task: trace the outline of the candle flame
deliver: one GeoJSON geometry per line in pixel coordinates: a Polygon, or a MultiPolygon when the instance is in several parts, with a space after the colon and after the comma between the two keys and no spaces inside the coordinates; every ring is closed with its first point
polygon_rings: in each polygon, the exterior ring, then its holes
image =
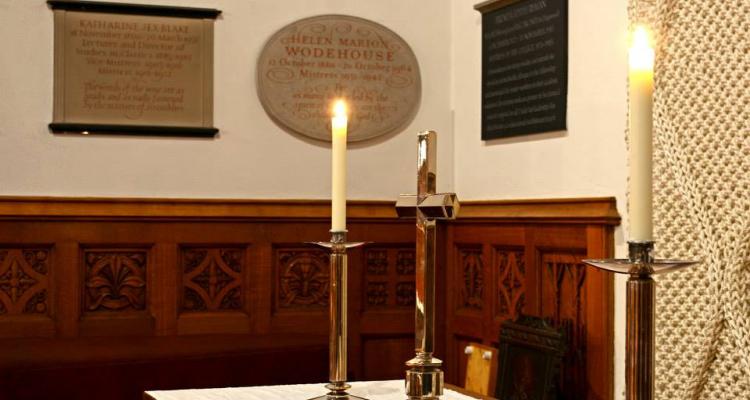
{"type": "Polygon", "coordinates": [[[654,64],[654,52],[651,41],[651,36],[649,31],[644,25],[637,25],[632,35],[632,41],[629,53],[630,70],[652,71],[654,64]]]}
{"type": "Polygon", "coordinates": [[[347,106],[345,101],[340,99],[334,102],[333,109],[333,116],[336,117],[346,117],[347,115],[347,106]]]}

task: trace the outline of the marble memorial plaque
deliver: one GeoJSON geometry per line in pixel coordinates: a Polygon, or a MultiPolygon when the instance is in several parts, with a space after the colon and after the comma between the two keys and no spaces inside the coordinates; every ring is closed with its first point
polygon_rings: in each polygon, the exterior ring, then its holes
{"type": "MultiPolygon", "coordinates": [[[[113,12],[95,12],[70,9],[55,9],[55,96],[52,129],[66,131],[105,131],[111,133],[158,133],[179,134],[180,128],[187,134],[214,135],[213,123],[213,18],[171,16],[159,15],[136,15],[137,10],[128,9],[126,5],[112,4],[113,12]]],[[[151,6],[146,11],[162,10],[167,15],[170,9],[151,6]]],[[[176,9],[184,14],[188,9],[176,9]]],[[[70,5],[66,2],[49,2],[70,5]]]]}
{"type": "Polygon", "coordinates": [[[258,60],[257,73],[257,85],[259,98],[268,114],[285,129],[319,140],[330,141],[330,105],[335,98],[343,98],[348,101],[350,112],[348,141],[360,141],[399,131],[407,126],[417,112],[421,96],[421,83],[419,67],[415,55],[407,43],[394,32],[377,23],[356,17],[337,15],[323,15],[297,21],[281,29],[268,40],[258,60]]]}

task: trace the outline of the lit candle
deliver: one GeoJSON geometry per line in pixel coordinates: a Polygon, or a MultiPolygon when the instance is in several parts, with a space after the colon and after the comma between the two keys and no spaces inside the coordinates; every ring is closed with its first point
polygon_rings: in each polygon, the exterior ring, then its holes
{"type": "Polygon", "coordinates": [[[333,110],[333,115],[331,123],[332,129],[332,217],[331,232],[346,231],[346,158],[347,136],[347,115],[346,104],[343,100],[339,100],[334,103],[333,110]]]}
{"type": "Polygon", "coordinates": [[[652,218],[652,160],[653,118],[652,114],[654,79],[654,51],[651,44],[648,30],[642,26],[637,26],[633,33],[631,47],[629,51],[629,96],[630,102],[629,157],[629,203],[630,225],[630,239],[636,241],[648,241],[653,240],[652,218]]]}

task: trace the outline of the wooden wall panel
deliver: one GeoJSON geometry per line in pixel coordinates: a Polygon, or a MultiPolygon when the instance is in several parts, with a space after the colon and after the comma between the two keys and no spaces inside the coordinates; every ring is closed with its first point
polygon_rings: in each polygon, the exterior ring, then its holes
{"type": "Polygon", "coordinates": [[[363,335],[361,339],[362,343],[361,350],[362,353],[361,364],[362,371],[361,380],[385,380],[402,378],[405,374],[405,368],[404,363],[408,360],[414,357],[414,339],[412,331],[401,335],[363,335]]]}
{"type": "MultiPolygon", "coordinates": [[[[0,197],[0,339],[0,398],[48,398],[61,387],[68,398],[133,399],[141,389],[307,382],[324,380],[327,372],[328,290],[328,255],[306,242],[328,240],[329,203],[322,201],[276,201],[22,198],[0,197]],[[300,354],[307,358],[305,369],[296,365],[291,376],[285,361],[300,354]],[[43,376],[47,386],[31,387],[29,383],[43,376]]],[[[463,345],[471,340],[496,345],[500,323],[522,312],[547,316],[569,326],[584,354],[571,360],[564,381],[573,394],[588,390],[587,398],[609,398],[611,391],[611,319],[603,309],[612,305],[611,276],[581,269],[579,258],[611,255],[613,226],[619,221],[612,199],[549,200],[464,203],[460,219],[440,225],[438,254],[439,270],[445,273],[438,278],[437,356],[444,359],[448,382],[462,383],[463,345]]],[[[413,356],[414,304],[414,222],[396,220],[393,202],[350,202],[349,207],[349,239],[371,242],[349,253],[349,379],[403,379],[405,361],[413,356]]]]}
{"type": "Polygon", "coordinates": [[[52,246],[28,244],[23,246],[14,245],[6,246],[0,246],[0,338],[17,336],[28,337],[48,337],[53,335],[54,331],[54,299],[50,286],[52,281],[54,260],[52,246]]]}
{"type": "Polygon", "coordinates": [[[453,263],[448,266],[445,279],[457,283],[447,288],[452,305],[447,309],[447,381],[461,385],[466,357],[461,353],[467,341],[472,340],[488,345],[497,346],[502,321],[515,319],[519,313],[548,318],[555,326],[562,327],[567,334],[569,350],[565,359],[560,379],[561,399],[608,399],[613,397],[612,354],[613,348],[612,295],[613,277],[584,265],[580,260],[592,256],[603,257],[612,255],[612,237],[614,221],[592,225],[582,221],[565,221],[561,218],[541,221],[521,221],[499,218],[489,225],[486,221],[459,220],[448,226],[453,241],[447,244],[451,250],[453,263]]]}

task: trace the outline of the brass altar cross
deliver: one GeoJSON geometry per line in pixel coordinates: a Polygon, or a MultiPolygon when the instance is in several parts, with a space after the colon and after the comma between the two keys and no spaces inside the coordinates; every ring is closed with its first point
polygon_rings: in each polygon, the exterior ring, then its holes
{"type": "Polygon", "coordinates": [[[415,347],[416,357],[406,362],[408,368],[406,380],[406,392],[409,399],[436,399],[442,394],[443,380],[443,373],[440,369],[442,361],[434,357],[435,294],[436,264],[435,259],[436,237],[436,219],[455,219],[459,209],[459,204],[455,193],[436,193],[436,134],[433,130],[418,133],[418,178],[416,195],[400,195],[396,205],[396,210],[399,217],[416,217],[417,234],[416,239],[416,299],[415,322],[415,347]]]}

